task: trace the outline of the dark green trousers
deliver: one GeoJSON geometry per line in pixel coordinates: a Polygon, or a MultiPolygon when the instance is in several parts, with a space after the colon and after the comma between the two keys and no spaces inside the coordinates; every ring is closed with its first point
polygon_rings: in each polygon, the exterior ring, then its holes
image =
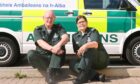
{"type": "Polygon", "coordinates": [[[97,51],[95,50],[88,49],[84,54],[84,55],[80,57],[82,58],[73,59],[70,64],[70,68],[75,72],[79,73],[81,69],[82,70],[91,69],[93,68],[93,72],[95,68],[94,67],[94,66],[97,62],[96,63],[97,59],[97,54],[96,56],[97,51]],[[93,53],[94,53],[94,54],[93,55],[93,53]]]}
{"type": "Polygon", "coordinates": [[[70,64],[70,67],[74,72],[79,73],[81,69],[82,70],[91,70],[91,74],[93,75],[97,74],[96,73],[95,69],[101,69],[105,68],[108,64],[108,57],[107,53],[103,51],[101,52],[96,49],[89,49],[84,53],[84,55],[80,57],[82,58],[73,59],[70,64]]]}
{"type": "Polygon", "coordinates": [[[63,56],[58,56],[54,54],[50,54],[49,52],[49,54],[45,53],[44,54],[39,52],[39,51],[34,50],[30,50],[27,54],[27,58],[29,63],[35,68],[37,68],[41,70],[46,70],[48,68],[60,68],[64,63],[65,59],[65,55],[63,56]]]}

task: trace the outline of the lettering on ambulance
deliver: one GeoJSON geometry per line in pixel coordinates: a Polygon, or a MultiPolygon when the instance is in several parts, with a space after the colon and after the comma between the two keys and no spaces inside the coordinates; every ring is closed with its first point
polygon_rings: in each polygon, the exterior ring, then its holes
{"type": "Polygon", "coordinates": [[[117,34],[111,34],[110,37],[110,39],[111,37],[110,42],[114,43],[118,41],[117,36],[117,34]]]}
{"type": "Polygon", "coordinates": [[[42,15],[44,14],[44,10],[31,10],[27,9],[29,10],[25,9],[24,8],[23,13],[22,25],[23,37],[23,44],[30,43],[34,44],[33,43],[34,39],[32,32],[33,34],[34,28],[37,28],[35,27],[43,24],[43,20],[42,17],[43,19],[42,15]]]}
{"type": "Polygon", "coordinates": [[[136,28],[140,28],[140,6],[137,7],[136,18],[136,28]]]}
{"type": "Polygon", "coordinates": [[[108,35],[110,34],[102,35],[101,33],[100,38],[101,42],[103,42],[103,41],[107,43],[111,42],[112,43],[117,43],[118,42],[118,38],[117,34],[112,34],[108,35]]]}
{"type": "Polygon", "coordinates": [[[34,41],[34,37],[32,33],[29,33],[29,34],[26,41],[28,42],[29,41],[34,41]]]}
{"type": "MultiPolygon", "coordinates": [[[[117,43],[119,39],[117,38],[119,38],[117,34],[104,34],[106,35],[100,34],[100,38],[101,42],[112,43],[117,43]]],[[[34,41],[34,37],[32,33],[29,33],[26,41],[29,42],[30,41],[34,41]]],[[[71,40],[72,37],[72,34],[69,34],[70,42],[72,42],[72,38],[71,40]]]]}

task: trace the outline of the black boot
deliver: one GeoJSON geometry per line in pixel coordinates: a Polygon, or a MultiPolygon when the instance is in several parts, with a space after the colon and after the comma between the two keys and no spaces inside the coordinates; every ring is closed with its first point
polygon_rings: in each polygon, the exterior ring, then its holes
{"type": "Polygon", "coordinates": [[[73,84],[82,84],[88,82],[90,73],[90,70],[84,70],[86,71],[81,71],[81,72],[77,78],[77,80],[76,78],[73,82],[73,84]]]}
{"type": "Polygon", "coordinates": [[[46,79],[45,77],[45,79],[48,84],[56,84],[54,77],[55,77],[55,70],[52,68],[51,68],[47,69],[46,79]]]}
{"type": "Polygon", "coordinates": [[[63,71],[59,68],[56,68],[55,71],[55,79],[57,82],[63,79],[63,76],[65,72],[61,72],[63,71]]]}
{"type": "Polygon", "coordinates": [[[105,82],[106,78],[105,80],[105,75],[104,74],[100,74],[97,76],[97,80],[103,82],[105,82]]]}
{"type": "Polygon", "coordinates": [[[104,74],[96,73],[96,75],[90,80],[93,81],[94,80],[104,82],[106,81],[106,78],[104,74]]]}

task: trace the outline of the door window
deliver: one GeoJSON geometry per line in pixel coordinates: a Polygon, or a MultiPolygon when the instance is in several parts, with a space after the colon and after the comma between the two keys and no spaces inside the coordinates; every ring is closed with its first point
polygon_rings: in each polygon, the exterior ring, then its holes
{"type": "Polygon", "coordinates": [[[128,3],[124,0],[84,0],[84,5],[85,9],[120,9],[121,10],[127,8],[128,3]]]}
{"type": "Polygon", "coordinates": [[[89,9],[100,8],[98,9],[102,8],[103,4],[103,0],[84,0],[85,5],[84,3],[84,5],[85,9],[89,9]]]}

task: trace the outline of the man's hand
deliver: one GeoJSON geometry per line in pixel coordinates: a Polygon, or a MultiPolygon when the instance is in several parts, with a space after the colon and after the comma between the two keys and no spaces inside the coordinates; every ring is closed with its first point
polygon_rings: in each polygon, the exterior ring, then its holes
{"type": "Polygon", "coordinates": [[[69,39],[67,34],[63,34],[61,37],[61,39],[56,45],[52,47],[51,51],[52,53],[60,55],[64,53],[64,52],[65,51],[60,48],[67,43],[69,39]]]}
{"type": "Polygon", "coordinates": [[[56,45],[52,47],[51,51],[52,53],[57,54],[59,52],[60,54],[61,47],[62,46],[56,45]]]}
{"type": "Polygon", "coordinates": [[[60,49],[61,49],[61,47],[57,45],[56,45],[54,46],[53,46],[51,51],[53,52],[51,53],[57,54],[60,49]]]}
{"type": "Polygon", "coordinates": [[[64,52],[64,50],[59,50],[57,54],[58,55],[62,55],[64,52]]]}
{"type": "Polygon", "coordinates": [[[64,53],[64,49],[63,51],[60,46],[56,45],[52,47],[51,52],[55,54],[60,55],[64,53]]]}

